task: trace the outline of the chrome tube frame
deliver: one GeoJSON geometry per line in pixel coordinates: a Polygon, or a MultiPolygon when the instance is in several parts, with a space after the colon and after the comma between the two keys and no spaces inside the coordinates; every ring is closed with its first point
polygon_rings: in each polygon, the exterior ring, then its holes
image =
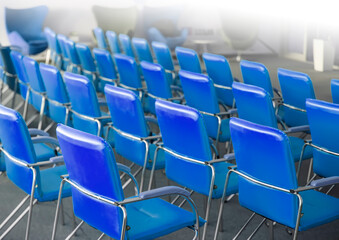
{"type": "Polygon", "coordinates": [[[285,103],[284,102],[280,102],[279,104],[278,102],[278,106],[282,105],[291,109],[294,110],[302,112],[305,112],[306,114],[306,110],[304,109],[299,108],[285,103]]]}

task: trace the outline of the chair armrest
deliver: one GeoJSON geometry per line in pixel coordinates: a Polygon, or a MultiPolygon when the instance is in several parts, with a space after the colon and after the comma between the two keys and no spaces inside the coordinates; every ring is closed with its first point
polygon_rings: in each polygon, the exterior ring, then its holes
{"type": "Polygon", "coordinates": [[[145,120],[148,122],[150,122],[154,123],[158,125],[158,121],[155,117],[149,116],[145,116],[145,120]]]}
{"type": "Polygon", "coordinates": [[[100,106],[107,106],[107,102],[105,98],[98,98],[99,107],[100,106]]]}
{"type": "Polygon", "coordinates": [[[37,136],[39,137],[34,137],[32,138],[32,142],[33,144],[38,143],[47,143],[52,144],[56,146],[59,146],[59,144],[58,140],[52,137],[48,136],[37,136]]]}
{"type": "Polygon", "coordinates": [[[235,154],[233,153],[229,153],[231,154],[226,154],[222,157],[224,158],[214,159],[210,161],[207,161],[207,163],[214,164],[212,163],[225,162],[235,160],[235,154]]]}
{"type": "Polygon", "coordinates": [[[63,156],[56,156],[51,158],[48,160],[54,163],[59,163],[64,162],[64,160],[63,156]]]}
{"type": "Polygon", "coordinates": [[[131,173],[131,171],[130,167],[127,166],[120,163],[117,163],[118,170],[126,173],[129,174],[131,173]]]}
{"type": "Polygon", "coordinates": [[[229,115],[233,115],[237,113],[237,109],[230,109],[226,112],[222,112],[215,114],[218,116],[229,115]]]}
{"type": "Polygon", "coordinates": [[[334,176],[330,177],[324,178],[316,180],[315,180],[310,183],[310,186],[317,187],[322,187],[330,185],[338,184],[339,182],[339,176],[334,176]]]}
{"type": "Polygon", "coordinates": [[[34,128],[29,128],[28,130],[30,135],[33,136],[31,135],[46,136],[50,136],[49,133],[46,132],[42,130],[34,128]]]}
{"type": "Polygon", "coordinates": [[[293,127],[289,128],[285,131],[283,132],[288,133],[292,133],[301,132],[310,131],[310,129],[309,125],[303,125],[301,126],[293,127]]]}
{"type": "Polygon", "coordinates": [[[153,198],[160,197],[168,195],[174,195],[172,194],[182,195],[186,197],[190,197],[190,192],[182,188],[175,186],[167,186],[159,188],[143,192],[139,194],[139,198],[143,199],[144,200],[153,198]]]}

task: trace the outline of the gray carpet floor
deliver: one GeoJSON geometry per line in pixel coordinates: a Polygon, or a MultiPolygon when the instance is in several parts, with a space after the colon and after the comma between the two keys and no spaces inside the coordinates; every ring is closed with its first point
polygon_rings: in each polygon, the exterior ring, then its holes
{"type": "MultiPolygon", "coordinates": [[[[245,59],[261,62],[266,65],[269,71],[273,86],[279,88],[277,76],[277,71],[278,67],[286,68],[303,72],[309,74],[312,80],[317,98],[331,102],[330,84],[330,80],[334,78],[339,78],[339,71],[335,70],[326,72],[314,72],[312,64],[300,62],[273,56],[252,56],[245,59]]],[[[56,202],[50,202],[46,203],[40,203],[35,206],[33,212],[31,232],[30,237],[35,240],[50,239],[52,232],[52,228],[56,207],[56,202]]],[[[237,232],[251,214],[250,210],[245,209],[239,205],[237,195],[225,204],[223,215],[223,231],[219,235],[219,239],[231,239],[237,232]]],[[[4,219],[20,201],[26,195],[10,181],[4,174],[0,178],[0,222],[4,219]]],[[[299,239],[334,239],[339,239],[339,220],[312,229],[306,232],[299,232],[299,239]]],[[[72,200],[69,198],[64,200],[65,221],[64,225],[58,224],[57,239],[64,239],[73,230],[72,205],[72,200]]],[[[211,209],[210,220],[207,231],[207,239],[213,239],[220,202],[219,200],[213,200],[211,209]]],[[[74,239],[97,239],[100,235],[99,231],[85,224],[80,229],[74,239]]],[[[24,239],[27,219],[26,217],[4,238],[9,240],[24,239]]],[[[160,238],[161,239],[191,239],[193,235],[192,231],[188,229],[184,229],[160,238]]],[[[275,239],[292,239],[284,226],[277,224],[274,228],[275,239]]],[[[246,229],[239,239],[246,239],[259,223],[263,219],[257,215],[246,229]]],[[[205,200],[203,196],[195,193],[192,197],[198,207],[200,215],[204,216],[204,211],[205,200]]],[[[167,182],[164,173],[160,172],[156,174],[156,187],[166,186],[167,182]]],[[[268,227],[262,226],[253,239],[268,239],[268,227]]],[[[238,62],[230,61],[231,68],[234,76],[241,80],[242,79],[238,62]]],[[[300,185],[304,183],[308,166],[308,160],[302,169],[300,185]]],[[[338,185],[330,194],[339,198],[339,188],[338,185]]],[[[133,191],[132,185],[125,189],[126,195],[131,195],[133,191]]],[[[125,160],[118,156],[116,156],[118,162],[127,163],[125,160]]],[[[55,127],[53,127],[50,132],[55,136],[55,127]]],[[[32,115],[35,111],[31,108],[28,114],[32,115]]],[[[36,127],[35,121],[30,127],[36,127]]],[[[147,173],[146,180],[149,180],[149,173],[147,173]]],[[[183,207],[190,209],[187,204],[183,207]]],[[[106,235],[103,239],[109,239],[106,235]]],[[[80,219],[76,219],[78,224],[80,219]]],[[[0,235],[1,233],[5,230],[0,230],[0,235]]],[[[176,183],[170,182],[171,185],[176,183]]]]}

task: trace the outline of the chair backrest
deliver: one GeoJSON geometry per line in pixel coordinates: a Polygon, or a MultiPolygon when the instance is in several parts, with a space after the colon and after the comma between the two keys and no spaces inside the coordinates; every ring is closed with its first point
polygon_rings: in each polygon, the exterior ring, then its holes
{"type": "MultiPolygon", "coordinates": [[[[202,74],[190,72],[188,71],[180,70],[179,75],[187,105],[202,111],[210,113],[218,113],[220,112],[217,98],[214,86],[212,80],[207,76],[202,74]]],[[[215,138],[217,137],[218,121],[216,117],[204,115],[204,119],[206,124],[206,128],[209,136],[215,138]]]]}
{"type": "MultiPolygon", "coordinates": [[[[21,162],[26,163],[32,164],[36,163],[36,157],[32,142],[25,122],[19,113],[13,110],[2,105],[0,105],[0,135],[2,146],[6,152],[21,162]]],[[[25,166],[20,165],[11,160],[5,155],[6,169],[7,175],[12,182],[28,194],[31,194],[32,180],[33,174],[31,169],[30,169],[25,166]]],[[[37,174],[37,183],[39,186],[39,170],[40,169],[36,168],[37,174]]],[[[39,190],[40,186],[36,189],[39,190]]]]}
{"type": "Polygon", "coordinates": [[[76,43],[75,45],[77,54],[79,57],[80,62],[83,69],[93,73],[94,72],[96,72],[96,66],[94,62],[94,59],[92,55],[91,51],[87,45],[79,43],[76,43]]]}
{"type": "MultiPolygon", "coordinates": [[[[25,82],[23,83],[28,83],[28,78],[26,72],[25,67],[23,63],[23,55],[20,53],[16,51],[11,51],[10,54],[15,70],[20,81],[25,82]]],[[[19,87],[21,96],[26,100],[27,86],[24,85],[19,83],[19,87]]]]}
{"type": "MultiPolygon", "coordinates": [[[[306,99],[311,98],[316,99],[315,95],[312,82],[309,76],[306,74],[285,69],[280,68],[278,71],[278,77],[281,89],[281,91],[284,103],[288,104],[295,107],[305,110],[306,99]]],[[[292,126],[307,125],[308,123],[307,116],[306,112],[303,112],[286,107],[284,107],[284,113],[283,120],[287,125],[292,126]]]]}
{"type": "Polygon", "coordinates": [[[47,27],[45,27],[44,30],[45,35],[47,39],[48,45],[49,48],[58,54],[62,53],[61,52],[61,49],[58,43],[57,36],[54,31],[47,27]]]}
{"type": "Polygon", "coordinates": [[[69,99],[65,84],[59,71],[56,67],[42,63],[40,63],[40,70],[41,76],[45,86],[48,99],[52,100],[54,101],[49,101],[49,113],[51,118],[56,122],[61,123],[65,123],[66,115],[66,107],[59,104],[64,104],[69,103],[69,99]],[[57,103],[53,102],[56,101],[57,103]]]}
{"type": "MultiPolygon", "coordinates": [[[[147,127],[142,106],[142,105],[139,99],[132,91],[110,85],[105,85],[105,94],[107,101],[108,108],[109,108],[113,124],[113,126],[123,132],[140,138],[149,136],[150,133],[147,127]]],[[[136,163],[141,166],[145,165],[144,164],[145,152],[145,145],[143,142],[132,139],[127,137],[120,133],[115,131],[115,148],[118,153],[128,159],[136,163]]]]}
{"type": "Polygon", "coordinates": [[[16,75],[16,70],[14,66],[11,58],[10,55],[12,51],[10,47],[8,46],[3,46],[5,47],[0,46],[0,51],[3,65],[3,69],[4,71],[9,73],[13,75],[16,75]]]}
{"type": "MultiPolygon", "coordinates": [[[[231,70],[229,64],[227,60],[224,56],[207,53],[203,53],[203,58],[208,76],[213,80],[214,84],[217,84],[222,86],[231,87],[233,82],[233,78],[231,70]]],[[[216,88],[217,95],[220,100],[225,104],[229,106],[233,106],[234,99],[233,94],[231,89],[226,89],[216,88]]]]}
{"type": "Polygon", "coordinates": [[[146,39],[141,38],[137,38],[133,37],[132,40],[133,46],[136,51],[137,56],[139,61],[147,61],[153,63],[153,59],[149,45],[146,39]]]}
{"type": "Polygon", "coordinates": [[[8,33],[15,31],[19,33],[27,41],[31,40],[44,39],[43,35],[42,30],[44,19],[46,18],[48,11],[48,6],[38,6],[30,8],[22,9],[13,9],[5,7],[5,16],[6,28],[8,33]]]}
{"type": "Polygon", "coordinates": [[[130,87],[137,88],[141,88],[142,86],[140,77],[138,72],[138,68],[136,62],[134,58],[123,54],[115,54],[114,57],[116,65],[118,70],[120,83],[121,83],[130,87]]]}
{"type": "MultiPolygon", "coordinates": [[[[162,100],[157,100],[155,105],[157,118],[163,141],[164,147],[184,157],[192,158],[202,162],[212,160],[212,154],[209,146],[209,139],[204,124],[204,120],[198,111],[190,107],[162,100]]],[[[191,162],[184,159],[165,152],[166,168],[166,174],[168,178],[179,183],[180,184],[198,192],[208,195],[211,176],[210,170],[207,166],[203,166],[197,163],[191,162]],[[193,174],[188,174],[189,172],[193,174]]]]}
{"type": "Polygon", "coordinates": [[[124,34],[119,34],[119,37],[120,45],[124,53],[125,54],[131,57],[135,58],[135,56],[131,42],[130,37],[128,35],[124,34]]]}
{"type": "Polygon", "coordinates": [[[181,70],[184,70],[197,73],[202,73],[200,63],[198,54],[192,49],[185,48],[181,47],[176,47],[175,50],[176,54],[180,67],[181,70]]]}
{"type": "Polygon", "coordinates": [[[71,62],[72,63],[76,65],[81,65],[80,60],[75,47],[75,43],[72,40],[68,39],[65,42],[66,50],[68,54],[69,58],[71,62]]]}
{"type": "Polygon", "coordinates": [[[23,56],[23,61],[29,82],[30,85],[32,89],[38,92],[45,92],[46,90],[42,79],[37,61],[29,57],[25,56],[24,58],[23,56]]]}
{"type": "Polygon", "coordinates": [[[240,67],[244,83],[257,86],[262,88],[265,89],[270,95],[272,99],[274,96],[271,82],[269,74],[267,68],[263,64],[256,62],[244,60],[240,60],[240,67]]]}
{"type": "MultiPolygon", "coordinates": [[[[298,188],[293,159],[288,138],[283,132],[277,129],[257,124],[238,118],[232,118],[230,122],[230,128],[237,165],[237,170],[247,176],[262,182],[288,190],[298,188]]],[[[290,226],[295,226],[298,208],[298,200],[296,195],[289,193],[275,190],[259,184],[240,176],[238,177],[239,194],[239,201],[241,205],[257,213],[274,221],[290,226]]]]}
{"type": "Polygon", "coordinates": [[[332,99],[333,103],[335,103],[339,104],[339,80],[337,79],[332,79],[331,82],[331,91],[332,99]]]}
{"type": "Polygon", "coordinates": [[[107,46],[104,33],[102,29],[99,27],[97,27],[93,29],[93,33],[95,37],[97,42],[98,48],[105,49],[107,49],[107,46]]]}
{"type": "Polygon", "coordinates": [[[152,48],[155,55],[157,61],[163,68],[167,70],[174,71],[174,67],[172,58],[171,53],[168,47],[165,43],[153,41],[152,44],[152,48]]]}
{"type": "Polygon", "coordinates": [[[273,128],[278,128],[276,115],[271,98],[267,91],[257,86],[242,83],[234,82],[232,86],[233,90],[233,94],[236,102],[239,118],[241,118],[254,123],[272,127],[273,128]]]}
{"type": "Polygon", "coordinates": [[[117,79],[117,74],[115,69],[115,65],[110,54],[107,50],[95,48],[93,50],[94,57],[96,61],[97,66],[99,73],[100,76],[111,79],[117,79]]]}
{"type": "MultiPolygon", "coordinates": [[[[339,153],[338,140],[339,142],[339,131],[337,126],[339,119],[339,105],[337,104],[327,102],[314,99],[306,99],[306,107],[309,124],[312,137],[312,143],[320,147],[328,150],[334,152],[339,153]]],[[[329,154],[315,148],[313,148],[313,169],[315,173],[323,177],[337,176],[339,171],[339,157],[329,154]]]]}
{"type": "Polygon", "coordinates": [[[117,35],[116,34],[114,31],[106,31],[106,36],[108,44],[110,48],[110,50],[112,53],[113,54],[117,53],[121,53],[119,44],[117,35]]]}
{"type": "MultiPolygon", "coordinates": [[[[124,196],[119,174],[113,152],[109,144],[101,138],[77,130],[63,125],[59,124],[57,128],[57,136],[62,150],[65,163],[69,176],[70,180],[82,188],[87,190],[97,195],[108,198],[115,201],[120,201],[124,200],[124,196]]],[[[91,197],[72,187],[72,196],[74,211],[75,215],[97,229],[116,239],[120,239],[122,224],[122,214],[120,209],[116,206],[99,201],[91,197]],[[94,212],[100,212],[100,214],[94,214],[94,212]]]]}
{"type": "Polygon", "coordinates": [[[57,38],[58,42],[60,46],[61,52],[63,56],[64,60],[63,58],[64,61],[66,57],[66,60],[69,60],[69,57],[67,49],[66,44],[67,37],[65,35],[59,34],[58,33],[57,38]]]}

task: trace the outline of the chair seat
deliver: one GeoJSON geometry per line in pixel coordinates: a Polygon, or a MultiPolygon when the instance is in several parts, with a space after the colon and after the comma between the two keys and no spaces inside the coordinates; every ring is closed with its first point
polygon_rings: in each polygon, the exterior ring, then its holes
{"type": "MultiPolygon", "coordinates": [[[[170,233],[180,229],[186,226],[190,226],[194,225],[195,221],[194,215],[190,212],[169,203],[164,200],[160,199],[150,199],[145,201],[137,202],[126,205],[128,219],[127,220],[127,224],[131,229],[127,231],[128,235],[128,239],[153,239],[170,233]]],[[[205,220],[199,217],[200,225],[205,224],[205,220]]]]}
{"type": "Polygon", "coordinates": [[[225,142],[230,140],[230,136],[229,123],[230,119],[228,117],[227,119],[223,119],[221,122],[220,132],[221,131],[219,138],[220,143],[221,142],[225,142]]]}
{"type": "Polygon", "coordinates": [[[54,149],[53,149],[45,144],[43,143],[36,143],[38,144],[33,144],[37,158],[38,161],[46,161],[50,159],[52,157],[56,156],[55,153],[54,149]]]}
{"type": "MultiPolygon", "coordinates": [[[[226,176],[228,171],[228,167],[234,165],[234,164],[223,162],[219,162],[221,163],[217,163],[213,164],[213,165],[215,169],[215,181],[214,185],[218,186],[217,187],[217,188],[213,190],[213,193],[212,198],[217,199],[221,197],[223,193],[223,190],[226,179],[226,176]]],[[[226,195],[229,196],[230,195],[238,192],[238,178],[237,174],[231,174],[230,177],[228,184],[227,189],[226,195]]]]}
{"type": "MultiPolygon", "coordinates": [[[[43,170],[40,171],[41,185],[41,189],[42,193],[41,196],[36,196],[39,194],[35,194],[38,201],[42,202],[46,201],[50,201],[58,199],[58,196],[61,180],[60,176],[68,173],[65,165],[61,165],[63,166],[59,166],[52,168],[50,168],[43,170]]],[[[63,192],[62,196],[67,197],[71,196],[71,188],[70,184],[66,183],[63,188],[63,192]]]]}
{"type": "MultiPolygon", "coordinates": [[[[292,155],[295,162],[299,161],[302,149],[304,145],[304,140],[301,139],[296,137],[290,136],[289,135],[289,139],[291,148],[292,155]]],[[[313,154],[313,151],[311,147],[307,146],[303,154],[303,160],[307,159],[312,158],[313,154]]]]}
{"type": "Polygon", "coordinates": [[[306,191],[300,193],[303,199],[303,206],[302,211],[303,215],[301,218],[299,230],[301,231],[330,222],[334,220],[339,219],[339,199],[314,190],[306,191]]]}

